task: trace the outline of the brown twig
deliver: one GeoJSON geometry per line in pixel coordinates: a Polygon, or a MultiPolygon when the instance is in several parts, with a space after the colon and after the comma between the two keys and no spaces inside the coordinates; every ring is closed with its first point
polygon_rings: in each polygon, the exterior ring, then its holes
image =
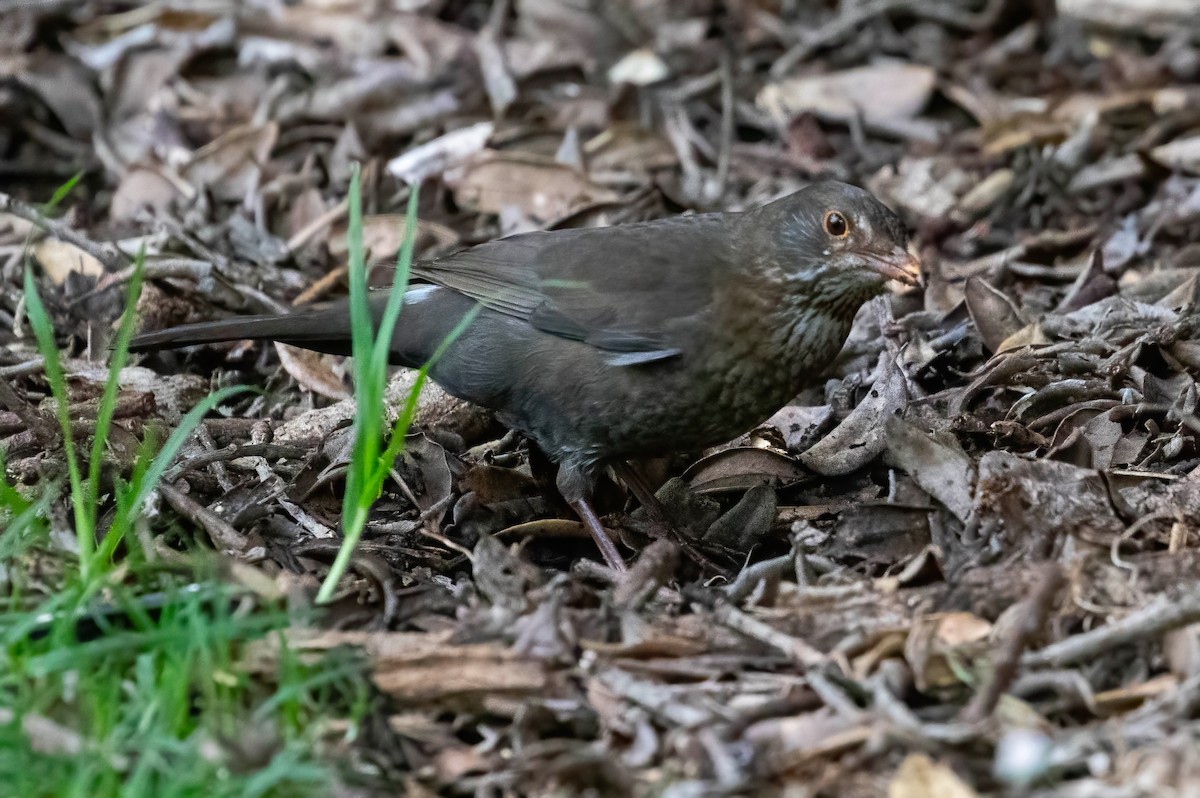
{"type": "Polygon", "coordinates": [[[261,457],[271,459],[300,459],[309,452],[302,447],[270,443],[260,444],[230,445],[220,449],[210,450],[178,463],[168,472],[166,479],[171,480],[190,470],[195,470],[217,462],[223,462],[244,457],[261,457]]]}
{"type": "Polygon", "coordinates": [[[3,192],[0,192],[0,213],[9,213],[35,225],[53,237],[73,245],[92,256],[102,263],[107,271],[117,271],[128,263],[128,257],[114,246],[99,243],[87,238],[63,222],[49,218],[33,207],[3,192]]]}
{"type": "Polygon", "coordinates": [[[232,554],[247,560],[259,560],[265,557],[265,550],[260,546],[254,546],[248,538],[210,509],[201,505],[189,496],[166,482],[162,482],[156,489],[174,510],[204,528],[215,545],[225,553],[232,554]]]}
{"type": "Polygon", "coordinates": [[[713,614],[716,621],[730,629],[778,651],[793,659],[796,663],[806,668],[823,665],[828,661],[828,656],[804,642],[772,627],[768,624],[740,610],[721,597],[713,609],[713,614]]]}
{"type": "Polygon", "coordinates": [[[1032,638],[1041,630],[1057,597],[1066,583],[1065,575],[1057,564],[1051,563],[1044,567],[1033,594],[1021,604],[1020,617],[997,647],[993,657],[991,675],[960,714],[959,719],[967,723],[979,722],[988,717],[995,708],[1001,696],[1011,685],[1018,675],[1022,654],[1032,638]]]}
{"type": "Polygon", "coordinates": [[[1021,657],[1020,664],[1024,668],[1062,667],[1095,657],[1115,647],[1157,636],[1167,631],[1200,621],[1200,591],[1194,591],[1177,598],[1158,596],[1149,605],[1107,625],[1025,654],[1021,657]]]}
{"type": "Polygon", "coordinates": [[[11,411],[41,440],[43,444],[48,445],[58,437],[55,425],[45,418],[23,398],[19,396],[7,381],[0,380],[0,407],[6,407],[11,411]]]}
{"type": "Polygon", "coordinates": [[[874,0],[851,6],[828,22],[810,33],[804,35],[777,60],[770,70],[772,78],[783,77],[799,64],[823,48],[831,46],[853,34],[860,26],[877,17],[901,11],[952,27],[975,30],[987,27],[1003,9],[1005,0],[989,0],[983,9],[975,13],[959,11],[949,4],[928,0],[874,0]]]}

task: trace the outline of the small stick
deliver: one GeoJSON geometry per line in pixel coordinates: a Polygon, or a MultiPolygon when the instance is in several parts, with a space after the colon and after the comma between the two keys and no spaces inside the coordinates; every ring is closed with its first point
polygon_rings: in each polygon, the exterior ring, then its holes
{"type": "Polygon", "coordinates": [[[48,218],[37,209],[0,191],[0,213],[9,213],[34,224],[53,237],[71,244],[93,256],[105,266],[106,271],[112,272],[121,269],[128,261],[127,257],[115,247],[98,243],[87,238],[63,222],[48,218]]]}
{"type": "Polygon", "coordinates": [[[993,656],[993,669],[990,677],[960,714],[959,720],[968,723],[976,723],[990,716],[1003,693],[1011,686],[1019,671],[1022,653],[1031,640],[1043,627],[1055,600],[1066,582],[1062,569],[1052,562],[1041,569],[1042,573],[1036,584],[1033,594],[1022,603],[1019,620],[1014,625],[1005,639],[1000,642],[993,656]]]}
{"type": "Polygon", "coordinates": [[[1143,608],[1107,625],[1025,654],[1021,658],[1020,663],[1024,668],[1062,667],[1092,658],[1116,647],[1159,635],[1167,631],[1200,621],[1200,589],[1176,598],[1160,596],[1143,608]]]}

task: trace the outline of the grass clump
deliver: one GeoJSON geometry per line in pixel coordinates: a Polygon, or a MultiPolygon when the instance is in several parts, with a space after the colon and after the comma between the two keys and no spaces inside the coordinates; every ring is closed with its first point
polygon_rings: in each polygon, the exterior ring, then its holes
{"type": "Polygon", "coordinates": [[[102,465],[134,324],[134,311],[141,286],[143,257],[139,255],[129,282],[86,462],[68,411],[67,383],[51,323],[30,267],[25,274],[25,304],[41,355],[63,441],[73,553],[51,544],[51,519],[64,485],[42,485],[32,493],[0,479],[0,757],[0,782],[5,796],[288,796],[329,794],[336,773],[320,753],[330,717],[339,717],[351,736],[370,705],[361,666],[353,661],[304,663],[286,645],[284,631],[293,622],[277,600],[265,600],[223,580],[211,566],[163,568],[149,561],[138,545],[120,546],[144,520],[144,506],[166,469],[205,415],[247,388],[235,386],[213,392],[189,412],[161,446],[149,433],[128,475],[102,482],[102,465]],[[251,648],[270,641],[268,663],[247,659],[251,648]]]}

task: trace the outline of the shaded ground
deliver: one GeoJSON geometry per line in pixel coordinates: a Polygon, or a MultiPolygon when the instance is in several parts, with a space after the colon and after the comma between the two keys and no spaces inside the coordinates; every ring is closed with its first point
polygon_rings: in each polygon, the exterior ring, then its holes
{"type": "MultiPolygon", "coordinates": [[[[56,225],[86,251],[34,234],[31,257],[66,354],[75,417],[87,427],[132,254],[148,252],[143,329],[312,301],[344,291],[345,203],[351,163],[364,163],[369,255],[383,284],[398,247],[408,180],[421,182],[419,252],[427,255],[526,229],[621,223],[691,210],[746,208],[823,177],[867,185],[911,224],[927,268],[928,287],[866,308],[828,380],[735,446],[651,466],[689,532],[732,576],[726,580],[642,535],[643,521],[615,486],[601,508],[640,558],[624,581],[605,570],[527,450],[486,416],[431,390],[335,606],[318,627],[299,620],[334,552],[351,411],[342,363],[281,347],[237,343],[149,357],[125,372],[109,470],[127,470],[146,428],[172,424],[214,386],[248,382],[263,392],[222,408],[179,458],[137,545],[142,556],[194,575],[196,550],[216,550],[221,580],[277,609],[290,596],[293,651],[362,646],[376,693],[353,741],[330,707],[326,743],[352,789],[429,794],[731,794],[955,796],[1010,789],[1021,795],[1186,794],[1200,784],[1195,744],[1200,680],[1200,520],[1197,269],[1200,264],[1200,7],[1179,3],[943,3],[908,0],[850,3],[414,3],[367,10],[353,3],[209,4],[196,9],[86,2],[33,4],[0,17],[0,191],[32,204],[83,172],[56,225]]],[[[65,471],[20,293],[29,222],[0,214],[0,444],[9,482],[35,497],[65,471]]],[[[66,498],[52,505],[49,536],[4,568],[9,608],[37,606],[62,580],[66,498]]],[[[235,664],[251,681],[276,679],[277,638],[263,638],[235,664]]],[[[54,707],[57,724],[72,726],[70,696],[54,707]]]]}

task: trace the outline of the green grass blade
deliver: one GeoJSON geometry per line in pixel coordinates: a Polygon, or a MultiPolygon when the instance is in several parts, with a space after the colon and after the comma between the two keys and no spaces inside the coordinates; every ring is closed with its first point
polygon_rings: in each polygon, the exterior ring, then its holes
{"type": "Polygon", "coordinates": [[[133,272],[127,284],[124,310],[112,350],[108,376],[99,405],[89,462],[88,475],[85,484],[87,492],[86,503],[89,508],[89,525],[95,529],[98,508],[98,497],[101,467],[109,430],[116,407],[120,384],[120,374],[128,358],[128,347],[134,331],[137,301],[140,295],[144,266],[144,243],[134,262],[133,272]]]}
{"type": "Polygon", "coordinates": [[[368,517],[370,508],[380,494],[388,469],[381,465],[381,449],[391,449],[392,441],[385,447],[381,445],[384,431],[384,393],[387,381],[388,352],[394,328],[401,310],[415,245],[417,189],[413,187],[409,200],[405,223],[406,229],[388,299],[379,329],[375,331],[370,311],[362,237],[362,210],[358,169],[352,175],[347,238],[353,364],[356,410],[351,461],[347,470],[343,510],[343,542],[317,597],[318,604],[328,602],[348,565],[368,517]]]}
{"type": "Polygon", "coordinates": [[[73,190],[83,177],[84,171],[77,172],[63,184],[55,190],[50,200],[42,206],[42,212],[49,215],[73,190]]]}
{"type": "Polygon", "coordinates": [[[87,501],[87,494],[76,455],[73,432],[69,414],[69,400],[64,372],[60,361],[52,324],[39,295],[31,266],[27,264],[25,272],[24,291],[27,315],[36,337],[38,348],[44,359],[44,368],[55,402],[56,417],[62,430],[70,484],[80,562],[81,576],[87,580],[94,546],[94,527],[89,522],[91,516],[87,501]]]}
{"type": "Polygon", "coordinates": [[[371,368],[374,373],[386,375],[393,331],[398,320],[409,281],[416,240],[418,190],[414,185],[410,192],[405,218],[405,228],[389,295],[373,350],[371,368]]]}
{"type": "Polygon", "coordinates": [[[143,504],[183,445],[192,434],[208,412],[237,395],[252,390],[249,386],[228,386],[210,394],[188,412],[171,434],[164,445],[147,465],[142,460],[142,468],[135,467],[134,475],[126,493],[118,503],[118,509],[112,525],[97,556],[98,561],[105,561],[111,557],[126,530],[131,527],[143,504]]]}

